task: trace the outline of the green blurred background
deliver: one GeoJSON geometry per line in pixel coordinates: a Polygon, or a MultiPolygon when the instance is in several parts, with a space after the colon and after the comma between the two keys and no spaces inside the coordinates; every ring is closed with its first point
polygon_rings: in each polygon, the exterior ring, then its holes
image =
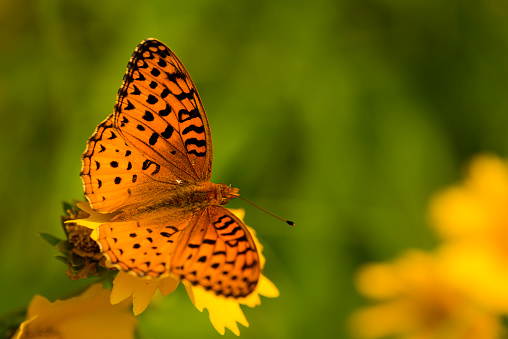
{"type": "MultiPolygon", "coordinates": [[[[500,0],[471,1],[411,0],[223,1],[69,1],[0,0],[0,110],[1,208],[0,265],[0,314],[27,304],[36,292],[53,300],[89,282],[71,282],[64,274],[65,266],[52,258],[57,253],[36,235],[38,231],[62,235],[59,219],[62,202],[83,197],[79,174],[85,143],[97,124],[110,114],[130,55],[141,40],[154,36],[168,45],[182,59],[197,86],[206,109],[213,134],[214,154],[213,182],[233,183],[243,196],[278,215],[296,221],[292,228],[238,200],[228,206],[246,208],[246,223],[256,228],[267,258],[265,273],[281,290],[279,299],[263,299],[260,307],[244,309],[251,328],[240,327],[242,338],[349,338],[346,326],[347,316],[365,302],[354,291],[353,273],[363,262],[391,259],[407,247],[433,248],[435,241],[427,221],[427,203],[434,193],[459,179],[463,167],[474,154],[486,151],[506,156],[508,149],[508,2],[500,0]]],[[[181,287],[173,295],[156,301],[140,318],[140,338],[219,338],[205,314],[197,312],[181,287]]],[[[236,337],[227,330],[225,337],[236,337]]]]}

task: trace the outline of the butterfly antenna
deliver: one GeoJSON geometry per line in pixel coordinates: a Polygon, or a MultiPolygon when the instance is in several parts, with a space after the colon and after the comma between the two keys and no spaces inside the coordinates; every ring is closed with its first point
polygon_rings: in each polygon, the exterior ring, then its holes
{"type": "Polygon", "coordinates": [[[247,202],[255,207],[268,214],[271,215],[271,216],[283,221],[292,226],[294,226],[294,222],[292,221],[287,220],[279,217],[265,210],[258,206],[246,199],[240,196],[236,196],[239,198],[247,202]]]}

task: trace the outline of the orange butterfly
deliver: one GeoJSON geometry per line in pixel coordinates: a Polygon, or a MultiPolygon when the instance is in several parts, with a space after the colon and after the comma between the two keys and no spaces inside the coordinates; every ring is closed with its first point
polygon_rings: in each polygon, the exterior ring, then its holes
{"type": "Polygon", "coordinates": [[[237,298],[247,296],[255,289],[260,275],[260,264],[256,246],[244,223],[224,207],[219,206],[239,196],[237,188],[210,182],[212,162],[212,145],[210,129],[205,111],[194,83],[182,63],[168,47],[156,39],[146,39],[138,46],[131,57],[118,95],[113,114],[100,124],[88,141],[86,150],[82,156],[82,178],[85,195],[94,210],[104,213],[118,212],[112,223],[100,225],[98,240],[101,250],[114,266],[122,270],[155,277],[170,273],[195,285],[199,285],[220,295],[237,298]]]}

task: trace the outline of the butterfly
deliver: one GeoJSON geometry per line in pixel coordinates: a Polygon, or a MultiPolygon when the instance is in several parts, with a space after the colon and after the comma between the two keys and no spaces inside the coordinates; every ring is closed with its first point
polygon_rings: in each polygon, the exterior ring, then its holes
{"type": "Polygon", "coordinates": [[[166,45],[155,39],[146,39],[138,45],[130,59],[112,114],[99,124],[88,141],[82,160],[81,176],[85,196],[94,210],[103,213],[116,213],[111,222],[101,225],[98,231],[98,242],[102,252],[113,267],[142,276],[158,277],[171,275],[226,297],[240,298],[249,295],[256,287],[260,274],[260,262],[255,243],[245,224],[222,205],[239,196],[238,189],[222,183],[218,184],[210,182],[212,163],[212,144],[210,128],[205,111],[197,90],[189,74],[180,60],[166,45]]]}

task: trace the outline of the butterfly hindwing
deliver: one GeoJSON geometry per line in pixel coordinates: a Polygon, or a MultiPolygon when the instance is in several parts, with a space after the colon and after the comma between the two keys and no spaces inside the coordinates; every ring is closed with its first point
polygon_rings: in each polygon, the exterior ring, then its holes
{"type": "Polygon", "coordinates": [[[121,270],[134,272],[138,275],[157,277],[164,274],[171,273],[183,280],[187,280],[194,285],[198,285],[219,295],[236,298],[245,297],[255,289],[260,275],[260,261],[256,246],[245,224],[227,209],[219,206],[209,206],[197,212],[189,212],[173,220],[170,214],[150,220],[107,223],[100,226],[98,240],[102,251],[113,265],[121,270]]]}
{"type": "Polygon", "coordinates": [[[164,219],[158,218],[140,221],[132,221],[108,223],[100,226],[98,240],[102,251],[109,260],[112,265],[124,271],[130,271],[135,273],[140,276],[148,276],[157,277],[161,275],[169,273],[170,260],[182,235],[182,231],[188,227],[192,220],[192,214],[188,214],[180,218],[170,218],[167,214],[164,219]]]}
{"type": "Polygon", "coordinates": [[[236,298],[246,296],[254,290],[259,279],[260,269],[259,256],[254,242],[245,224],[227,209],[220,206],[209,206],[200,211],[190,230],[183,235],[171,261],[171,272],[183,279],[212,291],[219,295],[230,296],[236,298]]]}

